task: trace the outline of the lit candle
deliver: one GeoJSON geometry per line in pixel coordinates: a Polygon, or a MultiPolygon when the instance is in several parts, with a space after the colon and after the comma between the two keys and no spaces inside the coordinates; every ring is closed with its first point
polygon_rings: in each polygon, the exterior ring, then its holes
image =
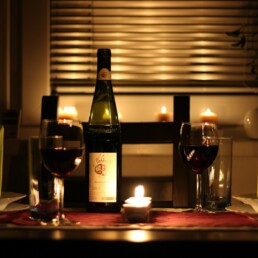
{"type": "Polygon", "coordinates": [[[78,118],[78,113],[75,107],[71,106],[66,106],[63,108],[59,107],[58,112],[58,119],[77,120],[78,118]]]}
{"type": "Polygon", "coordinates": [[[206,110],[206,111],[200,114],[200,118],[201,122],[207,122],[216,123],[218,122],[218,118],[217,114],[213,113],[208,107],[206,110]]]}
{"type": "Polygon", "coordinates": [[[168,122],[170,120],[171,114],[167,112],[167,110],[166,106],[162,106],[161,111],[161,113],[158,113],[158,121],[161,122],[168,122]]]}
{"type": "Polygon", "coordinates": [[[144,197],[144,188],[141,184],[135,188],[135,196],[130,198],[126,199],[124,204],[123,205],[122,213],[125,221],[133,223],[146,222],[149,220],[149,214],[151,206],[151,197],[144,197]]]}
{"type": "Polygon", "coordinates": [[[151,202],[151,197],[144,197],[144,187],[142,185],[138,185],[135,189],[135,196],[127,199],[125,201],[126,204],[130,204],[130,205],[139,207],[140,206],[149,206],[151,202]]]}

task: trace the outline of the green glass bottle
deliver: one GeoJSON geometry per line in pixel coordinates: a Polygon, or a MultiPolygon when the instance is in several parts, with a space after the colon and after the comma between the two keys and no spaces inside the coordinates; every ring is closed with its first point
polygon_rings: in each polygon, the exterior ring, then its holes
{"type": "Polygon", "coordinates": [[[86,211],[93,212],[119,212],[121,205],[121,184],[122,162],[121,128],[119,122],[117,109],[112,86],[111,73],[111,49],[98,49],[97,54],[97,76],[94,95],[91,108],[86,134],[86,207],[86,211]]]}

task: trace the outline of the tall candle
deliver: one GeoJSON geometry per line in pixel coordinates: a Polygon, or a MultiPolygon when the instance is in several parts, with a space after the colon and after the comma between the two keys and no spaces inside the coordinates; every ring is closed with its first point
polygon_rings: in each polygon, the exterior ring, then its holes
{"type": "Polygon", "coordinates": [[[203,122],[217,123],[218,122],[218,118],[217,114],[213,113],[208,107],[206,110],[206,111],[200,114],[200,121],[203,122]]]}

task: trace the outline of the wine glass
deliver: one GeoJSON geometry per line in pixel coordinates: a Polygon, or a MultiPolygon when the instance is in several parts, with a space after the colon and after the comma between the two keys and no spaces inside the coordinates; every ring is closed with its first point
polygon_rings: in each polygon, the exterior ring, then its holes
{"type": "Polygon", "coordinates": [[[202,175],[207,168],[211,166],[217,155],[219,146],[218,132],[216,124],[212,123],[197,123],[183,122],[180,129],[179,150],[182,159],[196,174],[196,203],[194,211],[199,212],[206,211],[202,206],[202,175]]]}
{"type": "Polygon", "coordinates": [[[64,178],[76,170],[79,166],[84,156],[85,148],[83,129],[82,124],[78,121],[64,119],[60,120],[52,120],[44,119],[42,121],[39,139],[39,148],[44,166],[54,175],[54,188],[58,203],[58,210],[57,217],[51,221],[56,225],[69,225],[78,224],[79,222],[70,220],[66,218],[63,210],[64,206],[64,178]]]}

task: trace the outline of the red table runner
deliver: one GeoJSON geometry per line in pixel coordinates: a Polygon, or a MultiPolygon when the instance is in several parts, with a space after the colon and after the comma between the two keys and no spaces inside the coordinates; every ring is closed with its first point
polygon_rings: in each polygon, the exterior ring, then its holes
{"type": "MultiPolygon", "coordinates": [[[[233,212],[202,213],[186,212],[155,211],[151,211],[149,221],[146,223],[128,223],[124,221],[120,213],[89,213],[81,211],[66,211],[66,216],[68,218],[80,221],[80,226],[87,227],[98,227],[102,228],[109,227],[124,227],[129,228],[134,227],[141,227],[154,229],[157,228],[185,228],[183,227],[192,228],[224,228],[240,228],[249,227],[258,228],[258,219],[252,214],[245,214],[233,212]]],[[[9,222],[21,225],[39,225],[38,221],[33,221],[29,219],[29,211],[24,211],[15,213],[3,214],[0,215],[0,222],[9,222]]]]}

